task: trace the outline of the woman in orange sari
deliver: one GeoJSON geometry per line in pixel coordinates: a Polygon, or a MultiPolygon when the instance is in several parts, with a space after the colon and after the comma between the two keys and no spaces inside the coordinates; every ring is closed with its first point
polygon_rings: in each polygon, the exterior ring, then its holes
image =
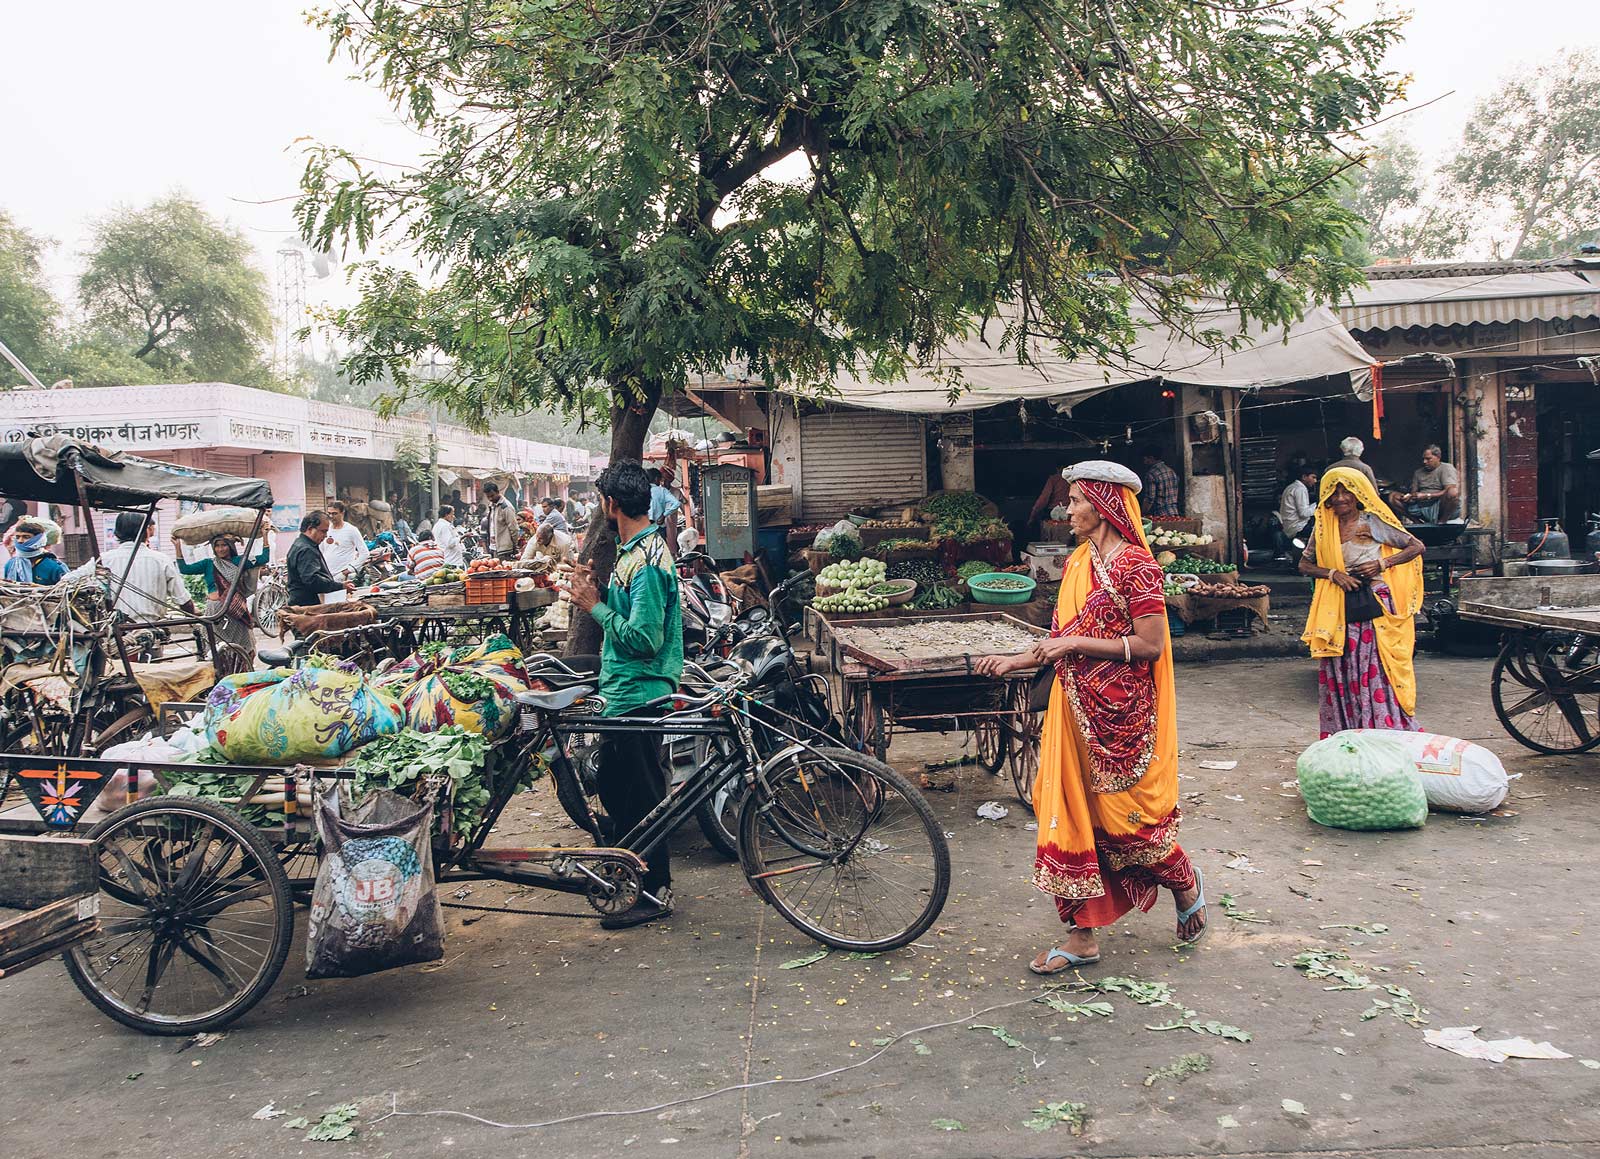
{"type": "Polygon", "coordinates": [[[1203,877],[1175,841],[1179,825],[1175,696],[1162,575],[1143,535],[1136,474],[1117,463],[1088,461],[1069,469],[1069,520],[1080,544],[1064,569],[1050,636],[1028,653],[980,658],[977,670],[997,677],[1045,663],[1057,672],[1043,729],[1040,769],[1033,793],[1039,839],[1032,884],[1055,897],[1060,918],[1072,929],[1065,942],[1037,956],[1029,966],[1035,973],[1050,974],[1100,961],[1097,933],[1136,907],[1148,913],[1164,887],[1174,893],[1179,941],[1196,942],[1206,930],[1203,877]]]}

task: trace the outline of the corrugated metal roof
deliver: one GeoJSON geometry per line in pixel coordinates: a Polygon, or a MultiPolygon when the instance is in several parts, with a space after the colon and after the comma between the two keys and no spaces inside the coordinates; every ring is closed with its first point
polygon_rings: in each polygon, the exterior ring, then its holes
{"type": "Polygon", "coordinates": [[[1338,307],[1341,320],[1352,331],[1410,328],[1416,326],[1487,324],[1600,317],[1600,283],[1578,271],[1544,269],[1476,276],[1447,276],[1379,279],[1351,293],[1350,301],[1338,307]]]}

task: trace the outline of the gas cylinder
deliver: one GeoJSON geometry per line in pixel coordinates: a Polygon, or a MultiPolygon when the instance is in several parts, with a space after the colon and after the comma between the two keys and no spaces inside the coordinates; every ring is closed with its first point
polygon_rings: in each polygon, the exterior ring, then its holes
{"type": "Polygon", "coordinates": [[[1527,559],[1532,560],[1559,559],[1570,559],[1570,545],[1568,535],[1562,530],[1559,518],[1549,517],[1540,520],[1540,526],[1529,536],[1527,559]]]}
{"type": "Polygon", "coordinates": [[[1590,514],[1587,519],[1588,530],[1585,540],[1585,552],[1591,559],[1596,553],[1600,553],[1600,516],[1590,514]]]}

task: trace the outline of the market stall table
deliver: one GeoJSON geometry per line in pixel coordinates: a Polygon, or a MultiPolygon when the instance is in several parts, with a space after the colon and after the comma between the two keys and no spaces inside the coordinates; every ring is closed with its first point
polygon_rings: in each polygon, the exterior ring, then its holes
{"type": "Polygon", "coordinates": [[[1227,597],[1200,595],[1186,592],[1180,595],[1172,594],[1166,595],[1166,603],[1169,610],[1177,614],[1185,625],[1212,619],[1223,613],[1241,610],[1260,622],[1263,628],[1269,627],[1270,594],[1248,597],[1227,597]]]}
{"type": "Polygon", "coordinates": [[[518,592],[507,602],[483,604],[403,605],[377,608],[377,622],[397,625],[410,634],[412,649],[434,641],[448,641],[463,627],[477,626],[485,635],[495,632],[505,633],[521,650],[529,653],[540,650],[537,624],[543,609],[555,601],[556,593],[551,589],[540,589],[534,592],[518,592]]]}

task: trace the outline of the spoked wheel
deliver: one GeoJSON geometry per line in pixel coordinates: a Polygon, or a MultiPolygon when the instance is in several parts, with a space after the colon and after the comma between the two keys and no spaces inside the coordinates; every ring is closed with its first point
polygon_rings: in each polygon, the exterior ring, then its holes
{"type": "Polygon", "coordinates": [[[1600,666],[1591,666],[1572,672],[1563,664],[1566,636],[1556,633],[1510,638],[1495,663],[1491,677],[1491,696],[1496,715],[1511,736],[1526,747],[1547,755],[1579,754],[1600,745],[1600,679],[1600,666]]]}
{"type": "Polygon", "coordinates": [[[258,628],[268,635],[277,635],[278,631],[279,612],[287,603],[287,589],[274,584],[260,590],[255,598],[252,609],[252,613],[258,628]]]}
{"type": "Polygon", "coordinates": [[[856,735],[860,740],[866,752],[880,762],[886,759],[888,745],[882,707],[877,702],[868,684],[857,684],[852,691],[847,717],[856,735]]]}
{"type": "Polygon", "coordinates": [[[796,927],[829,947],[866,952],[892,950],[912,942],[933,924],[946,901],[950,879],[950,857],[943,832],[926,800],[902,777],[884,764],[848,750],[828,748],[784,754],[762,770],[766,789],[751,792],[740,817],[740,850],[744,871],[757,893],[796,927]]]}
{"type": "Polygon", "coordinates": [[[977,758],[982,768],[992,775],[999,773],[1007,758],[1007,741],[1006,734],[999,719],[994,717],[982,717],[975,722],[973,730],[977,749],[977,758]]]}
{"type": "MultiPolygon", "coordinates": [[[[742,777],[734,774],[696,809],[696,820],[705,837],[715,849],[729,859],[738,859],[738,846],[739,818],[746,792],[746,786],[742,777]]],[[[716,743],[725,749],[731,743],[725,739],[702,736],[695,738],[694,752],[695,770],[702,768],[713,759],[712,744],[716,743]]]]}
{"type": "Polygon", "coordinates": [[[248,1010],[268,992],[284,964],[293,934],[291,889],[276,854],[259,832],[231,809],[194,799],[154,797],[120,809],[90,831],[99,865],[101,931],[96,938],[71,950],[66,957],[67,971],[83,994],[105,1014],[130,1027],[150,1034],[183,1035],[224,1027],[248,1010]]]}
{"type": "Polygon", "coordinates": [[[1042,714],[1024,712],[1012,717],[1006,727],[1009,770],[1017,796],[1021,802],[1031,806],[1033,802],[1033,788],[1039,770],[1042,729],[1042,714]]]}

